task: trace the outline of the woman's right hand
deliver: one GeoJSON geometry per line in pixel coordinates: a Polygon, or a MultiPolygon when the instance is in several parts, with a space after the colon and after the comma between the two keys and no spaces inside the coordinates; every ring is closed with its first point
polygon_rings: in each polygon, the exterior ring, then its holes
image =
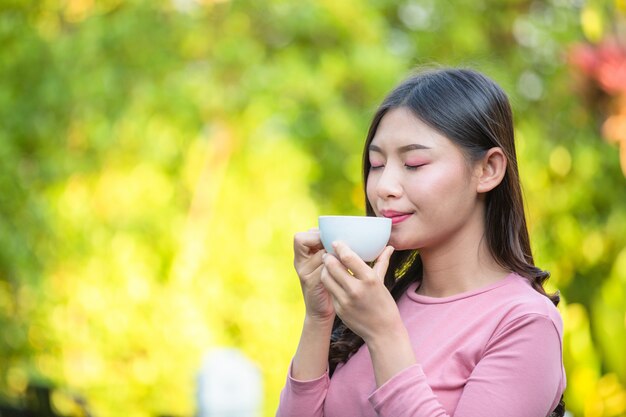
{"type": "Polygon", "coordinates": [[[305,304],[307,318],[322,321],[333,321],[335,314],[332,300],[330,295],[321,283],[321,272],[324,266],[322,257],[326,252],[323,247],[318,229],[310,229],[309,231],[296,233],[294,237],[294,265],[299,278],[303,294],[305,304]]]}

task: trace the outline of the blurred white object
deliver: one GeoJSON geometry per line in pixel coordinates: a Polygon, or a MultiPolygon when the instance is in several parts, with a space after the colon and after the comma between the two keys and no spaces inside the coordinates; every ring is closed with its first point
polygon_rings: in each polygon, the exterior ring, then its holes
{"type": "Polygon", "coordinates": [[[261,374],[257,366],[237,349],[225,348],[214,350],[205,355],[198,377],[197,395],[198,417],[260,417],[262,396],[262,379],[261,374]]]}

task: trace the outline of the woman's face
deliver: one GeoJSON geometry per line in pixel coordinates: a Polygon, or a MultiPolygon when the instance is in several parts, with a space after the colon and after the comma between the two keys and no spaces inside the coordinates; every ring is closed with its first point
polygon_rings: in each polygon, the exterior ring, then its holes
{"type": "Polygon", "coordinates": [[[482,214],[476,189],[477,181],[471,165],[457,145],[422,122],[408,108],[397,108],[387,112],[381,121],[369,148],[370,169],[366,186],[367,197],[377,216],[391,217],[392,221],[392,231],[389,244],[399,250],[433,248],[451,241],[465,228],[482,219],[482,214]]]}

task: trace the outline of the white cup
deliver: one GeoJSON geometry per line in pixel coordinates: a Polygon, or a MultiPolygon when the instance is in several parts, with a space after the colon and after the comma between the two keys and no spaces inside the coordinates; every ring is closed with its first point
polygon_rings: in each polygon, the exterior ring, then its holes
{"type": "Polygon", "coordinates": [[[388,243],[390,237],[392,221],[388,218],[382,217],[360,216],[319,216],[318,221],[321,238],[323,245],[327,252],[333,254],[332,242],[337,241],[341,241],[345,243],[362,259],[366,262],[374,261],[382,252],[388,243]]]}

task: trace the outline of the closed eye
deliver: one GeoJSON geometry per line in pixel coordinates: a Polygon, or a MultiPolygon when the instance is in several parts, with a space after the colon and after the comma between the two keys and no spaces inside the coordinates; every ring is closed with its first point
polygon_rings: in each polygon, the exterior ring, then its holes
{"type": "Polygon", "coordinates": [[[427,164],[411,165],[405,164],[405,168],[408,170],[412,170],[410,171],[416,170],[421,167],[427,164]]]}
{"type": "Polygon", "coordinates": [[[384,167],[384,165],[380,165],[376,166],[372,165],[370,167],[371,170],[375,170],[380,169],[384,167]]]}

